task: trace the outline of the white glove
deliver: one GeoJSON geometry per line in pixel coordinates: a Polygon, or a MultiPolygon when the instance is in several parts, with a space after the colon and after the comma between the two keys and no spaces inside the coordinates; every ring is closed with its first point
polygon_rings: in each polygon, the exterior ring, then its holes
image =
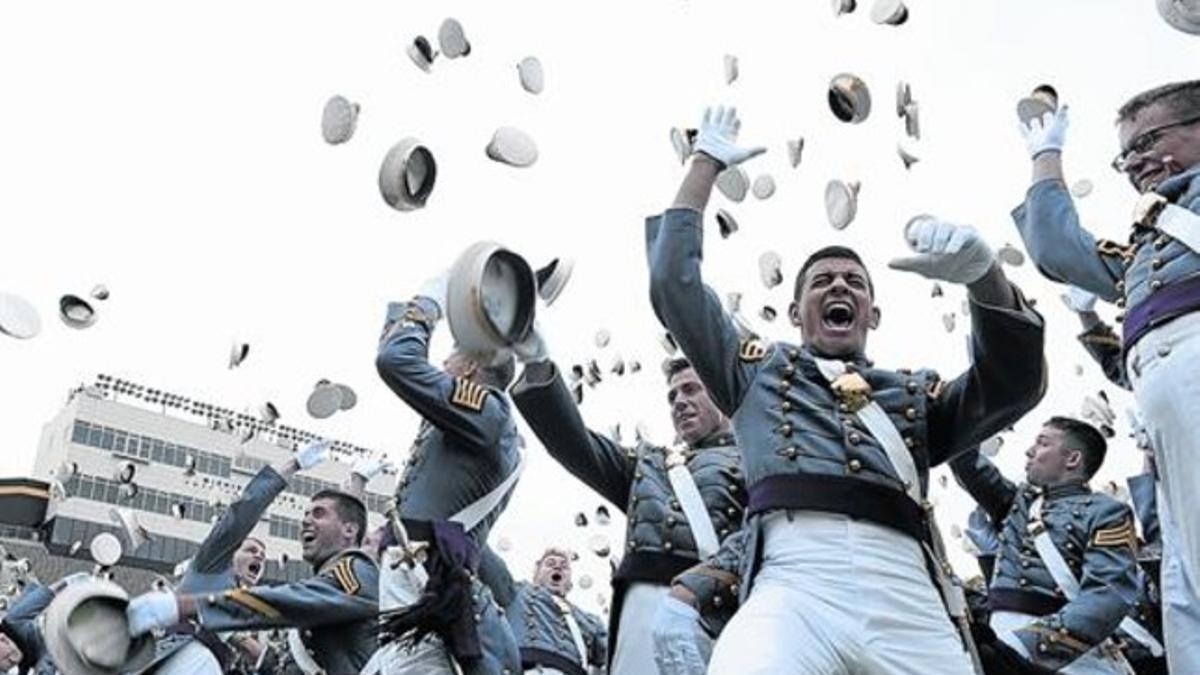
{"type": "Polygon", "coordinates": [[[527,337],[522,341],[512,345],[512,350],[518,361],[526,365],[543,362],[549,359],[548,350],[537,323],[535,322],[527,337]]]}
{"type": "Polygon", "coordinates": [[[439,314],[445,316],[448,294],[448,287],[449,271],[444,271],[437,275],[427,280],[418,291],[416,295],[419,297],[425,297],[435,302],[438,306],[439,314]]]}
{"type": "Polygon", "coordinates": [[[1094,294],[1077,287],[1071,286],[1068,291],[1060,296],[1065,305],[1072,311],[1080,314],[1093,311],[1098,297],[1094,294]]]}
{"type": "Polygon", "coordinates": [[[928,278],[962,284],[970,284],[984,276],[995,263],[995,254],[974,228],[966,225],[956,225],[928,216],[920,216],[909,222],[905,236],[910,248],[919,255],[897,258],[889,261],[889,267],[899,270],[915,272],[928,278]]]}
{"type": "Polygon", "coordinates": [[[295,452],[294,458],[299,466],[300,470],[307,470],[325,461],[329,458],[332,441],[326,440],[318,440],[310,443],[295,452]]]}
{"type": "Polygon", "coordinates": [[[1055,110],[1044,113],[1041,118],[1033,118],[1028,124],[1018,123],[1025,140],[1031,159],[1045,152],[1052,151],[1061,152],[1063,148],[1067,129],[1069,125],[1068,114],[1068,106],[1064,105],[1055,110]]]}
{"type": "Polygon", "coordinates": [[[175,594],[160,592],[150,592],[134,598],[130,601],[126,609],[126,615],[130,636],[136,637],[156,629],[166,628],[179,622],[178,606],[175,594]]]}
{"type": "Polygon", "coordinates": [[[765,147],[741,148],[735,144],[741,123],[737,116],[735,107],[726,108],[722,106],[707,108],[694,145],[694,152],[703,153],[717,161],[725,168],[732,167],[767,151],[765,147]]]}
{"type": "Polygon", "coordinates": [[[351,470],[353,474],[360,476],[368,481],[381,473],[385,470],[394,466],[392,462],[383,455],[375,455],[373,454],[356,461],[351,470]]]}
{"type": "Polygon", "coordinates": [[[694,607],[676,598],[668,597],[659,603],[652,622],[652,641],[655,661],[661,675],[696,675],[705,673],[711,655],[712,643],[699,624],[700,614],[694,607]]]}

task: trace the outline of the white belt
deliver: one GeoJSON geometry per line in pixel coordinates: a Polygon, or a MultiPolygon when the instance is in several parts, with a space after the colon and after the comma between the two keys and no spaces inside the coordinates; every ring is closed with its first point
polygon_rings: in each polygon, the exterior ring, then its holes
{"type": "Polygon", "coordinates": [[[568,627],[580,657],[580,664],[582,668],[586,670],[589,662],[588,655],[587,646],[578,623],[573,614],[570,604],[564,599],[556,597],[554,599],[568,627]]]}
{"type": "Polygon", "coordinates": [[[668,452],[667,461],[669,483],[679,502],[696,544],[699,557],[703,560],[715,555],[719,547],[719,542],[713,523],[700,493],[681,453],[673,450],[668,452]]]}
{"type": "Polygon", "coordinates": [[[518,464],[501,483],[485,495],[453,515],[448,520],[462,525],[464,531],[470,532],[492,512],[509,492],[518,480],[525,466],[525,454],[518,451],[518,464]]]}
{"type": "Polygon", "coordinates": [[[287,631],[287,642],[291,656],[301,671],[307,675],[320,675],[325,672],[321,666],[312,658],[303,642],[298,630],[294,628],[287,631]]]}
{"type": "Polygon", "coordinates": [[[1200,216],[1187,209],[1174,204],[1164,206],[1154,224],[1158,230],[1180,241],[1195,253],[1200,253],[1200,216]]]}
{"type": "MultiPolygon", "coordinates": [[[[1080,584],[1052,540],[1041,521],[1043,497],[1039,496],[1031,503],[1029,511],[1030,526],[1035,533],[1034,540],[1036,550],[1055,582],[1069,600],[1073,600],[1080,593],[1080,584]]],[[[1146,629],[1127,615],[1120,623],[1120,628],[1145,647],[1156,657],[1162,656],[1164,649],[1160,642],[1146,629]]]]}

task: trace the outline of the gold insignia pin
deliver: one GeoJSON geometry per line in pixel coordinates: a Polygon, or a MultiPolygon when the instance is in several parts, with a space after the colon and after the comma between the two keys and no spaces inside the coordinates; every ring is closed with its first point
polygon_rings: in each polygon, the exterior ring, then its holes
{"type": "Polygon", "coordinates": [[[866,406],[871,400],[872,389],[868,382],[859,374],[855,372],[849,372],[841,375],[832,381],[831,386],[838,401],[844,405],[848,411],[854,413],[866,406]]]}

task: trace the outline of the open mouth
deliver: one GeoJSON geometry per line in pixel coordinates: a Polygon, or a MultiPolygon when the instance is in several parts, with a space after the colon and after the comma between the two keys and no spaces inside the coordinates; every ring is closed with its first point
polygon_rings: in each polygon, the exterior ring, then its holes
{"type": "Polygon", "coordinates": [[[550,579],[552,583],[558,584],[563,581],[563,574],[555,572],[550,575],[550,579]]]}
{"type": "Polygon", "coordinates": [[[822,323],[826,328],[834,330],[848,330],[854,322],[855,316],[855,311],[853,306],[848,302],[839,300],[835,300],[826,304],[823,309],[822,316],[822,323]]]}
{"type": "Polygon", "coordinates": [[[301,536],[301,541],[302,545],[306,545],[310,544],[316,540],[316,533],[312,531],[302,531],[301,536]]]}
{"type": "Polygon", "coordinates": [[[256,561],[252,562],[248,565],[248,570],[251,576],[258,577],[262,569],[262,563],[256,561]]]}

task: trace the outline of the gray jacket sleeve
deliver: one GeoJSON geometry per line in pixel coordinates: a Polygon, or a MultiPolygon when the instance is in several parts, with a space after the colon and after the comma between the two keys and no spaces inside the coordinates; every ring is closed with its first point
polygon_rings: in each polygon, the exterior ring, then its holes
{"type": "Polygon", "coordinates": [[[692,209],[669,209],[660,216],[654,216],[646,219],[646,241],[650,272],[650,295],[653,308],[661,323],[666,327],[705,385],[714,402],[728,416],[733,417],[757,372],[760,361],[740,358],[747,343],[739,334],[731,318],[726,315],[715,292],[704,284],[701,271],[703,252],[702,214],[692,209]]]}
{"type": "Polygon", "coordinates": [[[38,667],[39,663],[48,659],[48,652],[38,624],[38,618],[54,598],[56,594],[48,587],[36,584],[29,587],[14,603],[0,622],[0,634],[6,635],[21,650],[22,659],[17,669],[17,673],[27,673],[38,667]]]}
{"type": "Polygon", "coordinates": [[[478,569],[479,580],[490,589],[497,604],[501,607],[507,609],[512,603],[516,596],[516,583],[505,561],[488,545],[484,545],[481,551],[480,563],[478,569]]]}
{"type": "Polygon", "coordinates": [[[512,387],[513,402],[550,455],[569,472],[624,512],[628,503],[630,486],[634,477],[636,455],[633,450],[624,448],[612,440],[587,428],[575,402],[562,379],[559,369],[555,365],[550,378],[544,381],[531,380],[528,368],[512,387]]]}
{"type": "Polygon", "coordinates": [[[276,498],[288,486],[286,481],[272,466],[264,466],[246,486],[241,495],[223,514],[199,547],[180,586],[186,589],[188,577],[196,573],[208,574],[219,572],[230,567],[234,554],[259,521],[262,515],[276,498]]]}
{"type": "Polygon", "coordinates": [[[740,576],[747,547],[749,530],[744,528],[725,538],[716,554],[683,572],[674,579],[672,583],[685,587],[695,595],[702,624],[710,635],[717,636],[738,609],[740,576]]]}
{"type": "Polygon", "coordinates": [[[419,297],[409,303],[390,303],[376,361],[377,371],[388,387],[425,419],[446,433],[457,437],[478,448],[493,449],[499,441],[511,414],[507,400],[490,389],[465,379],[453,377],[428,361],[429,342],[439,315],[436,303],[427,298],[419,297]]]}
{"type": "Polygon", "coordinates": [[[1126,479],[1135,514],[1140,524],[1144,540],[1147,545],[1158,543],[1161,538],[1157,508],[1156,480],[1152,473],[1143,473],[1126,479]]]}
{"type": "Polygon", "coordinates": [[[1000,527],[1006,518],[1018,493],[1018,486],[1003,476],[996,466],[986,457],[976,447],[952,459],[949,465],[956,480],[986,513],[996,527],[1000,527]]]}
{"type": "Polygon", "coordinates": [[[1028,252],[1041,273],[1054,281],[1070,284],[1091,292],[1109,302],[1115,302],[1121,295],[1116,284],[1123,277],[1124,271],[1119,253],[1120,246],[1112,242],[1099,241],[1080,224],[1079,217],[1065,185],[1060,181],[1051,179],[1038,182],[1029,188],[1024,202],[1011,213],[1028,252]]]}
{"type": "Polygon", "coordinates": [[[1127,390],[1132,388],[1125,371],[1121,339],[1115,333],[1110,325],[1101,322],[1080,334],[1078,339],[1089,355],[1102,369],[1107,379],[1115,385],[1127,390]]]}

